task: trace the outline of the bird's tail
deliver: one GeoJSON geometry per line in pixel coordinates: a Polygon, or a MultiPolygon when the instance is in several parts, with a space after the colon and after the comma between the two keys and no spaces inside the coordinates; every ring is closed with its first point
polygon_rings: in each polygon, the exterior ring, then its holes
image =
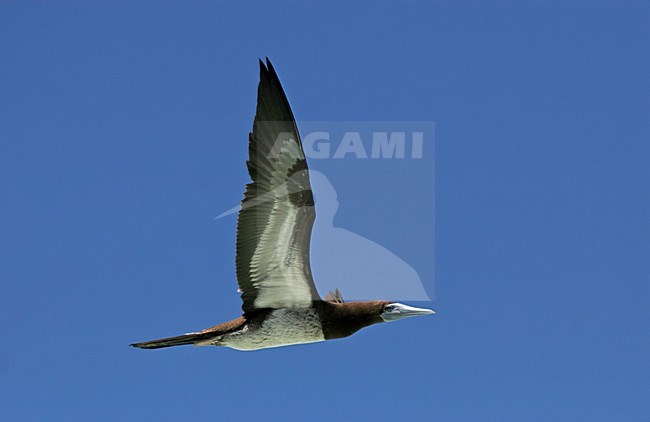
{"type": "MultiPolygon", "coordinates": [[[[184,345],[193,344],[206,340],[208,336],[206,333],[197,332],[195,333],[190,333],[178,336],[165,338],[154,340],[131,344],[130,346],[145,349],[153,349],[184,345]]],[[[214,337],[214,334],[210,334],[209,337],[214,337]]]]}

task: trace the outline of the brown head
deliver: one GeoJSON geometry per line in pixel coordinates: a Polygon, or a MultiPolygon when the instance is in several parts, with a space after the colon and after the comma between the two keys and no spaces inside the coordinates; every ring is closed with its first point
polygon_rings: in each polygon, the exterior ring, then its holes
{"type": "Polygon", "coordinates": [[[326,339],[340,338],[349,336],[364,327],[383,322],[389,322],[413,316],[433,314],[433,310],[412,307],[398,303],[387,301],[366,301],[362,302],[353,302],[339,303],[321,302],[318,306],[324,333],[326,339]]]}

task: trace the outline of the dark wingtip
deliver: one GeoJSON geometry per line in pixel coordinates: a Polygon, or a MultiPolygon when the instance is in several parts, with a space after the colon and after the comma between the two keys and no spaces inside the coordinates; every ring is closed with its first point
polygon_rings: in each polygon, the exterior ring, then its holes
{"type": "Polygon", "coordinates": [[[266,57],[266,63],[269,73],[276,79],[278,79],[277,74],[274,68],[274,67],[268,57],[266,57]]]}

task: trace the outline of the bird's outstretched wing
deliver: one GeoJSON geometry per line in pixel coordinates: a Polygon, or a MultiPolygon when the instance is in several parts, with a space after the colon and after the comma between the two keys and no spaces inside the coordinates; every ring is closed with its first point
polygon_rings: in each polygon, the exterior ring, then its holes
{"type": "Polygon", "coordinates": [[[311,300],[320,300],[312,278],[309,256],[310,239],[315,215],[314,205],[307,164],[295,120],[274,68],[267,59],[266,66],[260,61],[261,72],[256,113],[252,132],[249,136],[249,158],[247,165],[252,182],[247,185],[239,214],[237,229],[237,254],[236,258],[237,278],[245,313],[264,308],[301,307],[311,306],[311,300]]]}

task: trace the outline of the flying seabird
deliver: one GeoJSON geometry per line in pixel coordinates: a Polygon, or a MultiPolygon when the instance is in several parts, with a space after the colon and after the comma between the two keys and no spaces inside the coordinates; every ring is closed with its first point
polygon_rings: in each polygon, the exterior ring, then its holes
{"type": "Polygon", "coordinates": [[[177,336],[132,344],[136,348],[153,349],[190,344],[200,346],[208,345],[228,347],[239,350],[253,350],[297,344],[310,343],[346,337],[365,327],[378,323],[393,321],[413,316],[433,314],[433,310],[417,308],[385,300],[345,302],[338,290],[330,292],[323,301],[316,290],[310,266],[310,238],[315,216],[314,203],[306,159],[294,117],[275,70],[267,57],[266,66],[260,59],[260,82],[258,88],[257,108],[252,131],[249,135],[249,158],[247,165],[252,182],[247,185],[238,216],[236,250],[236,274],[243,305],[243,316],[200,331],[177,336]]]}

